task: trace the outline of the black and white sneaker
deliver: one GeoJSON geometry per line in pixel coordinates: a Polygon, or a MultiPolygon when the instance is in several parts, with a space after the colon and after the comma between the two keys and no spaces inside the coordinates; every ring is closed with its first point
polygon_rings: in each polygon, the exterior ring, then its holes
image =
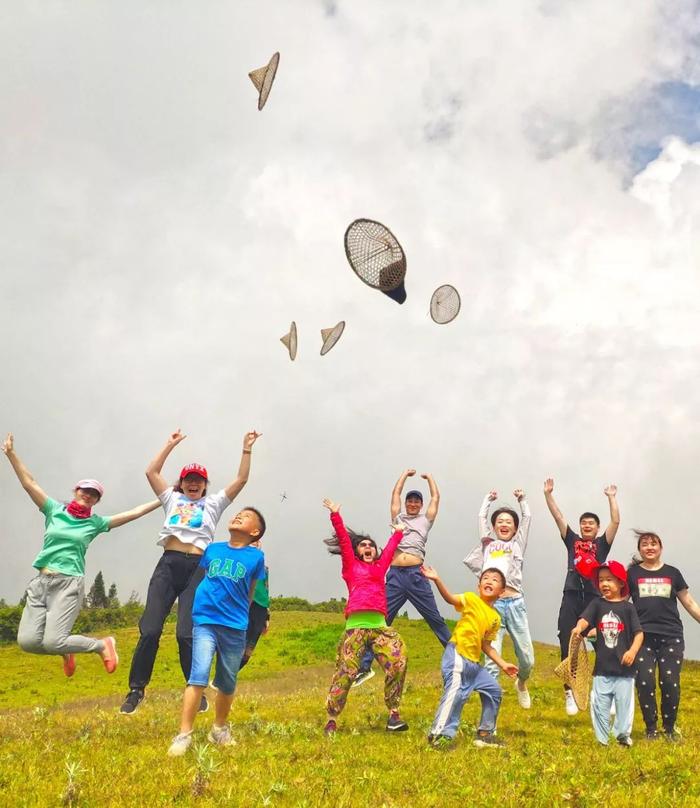
{"type": "Polygon", "coordinates": [[[493,732],[477,732],[474,742],[474,746],[481,748],[501,748],[505,746],[505,743],[493,732]]]}
{"type": "Polygon", "coordinates": [[[371,668],[368,670],[359,672],[351,684],[351,688],[356,688],[360,686],[375,676],[375,671],[371,668]]]}
{"type": "Polygon", "coordinates": [[[200,703],[198,710],[199,713],[206,713],[209,709],[209,704],[206,697],[203,693],[202,695],[200,703]]]}
{"type": "Polygon", "coordinates": [[[140,689],[134,689],[130,690],[120,708],[120,713],[126,715],[133,715],[145,698],[145,691],[140,689]]]}
{"type": "Polygon", "coordinates": [[[397,715],[390,714],[386,726],[386,730],[390,732],[400,732],[408,730],[408,724],[404,721],[397,715]]]}
{"type": "Polygon", "coordinates": [[[627,747],[631,747],[633,744],[631,737],[628,735],[621,735],[617,737],[617,741],[620,746],[627,747]]]}
{"type": "Polygon", "coordinates": [[[659,740],[661,736],[656,728],[646,728],[646,740],[654,741],[655,740],[659,740]]]}

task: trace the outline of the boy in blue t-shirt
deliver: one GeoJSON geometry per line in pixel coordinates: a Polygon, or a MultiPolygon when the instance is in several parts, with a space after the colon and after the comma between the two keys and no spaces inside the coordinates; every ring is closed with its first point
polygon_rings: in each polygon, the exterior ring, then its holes
{"type": "Polygon", "coordinates": [[[247,506],[228,523],[229,541],[209,544],[199,563],[207,571],[195,593],[192,611],[193,633],[193,647],[191,671],[184,694],[180,732],[173,740],[168,751],[169,756],[183,756],[191,744],[194,724],[204,690],[208,683],[213,657],[217,654],[216,674],[213,683],[217,689],[214,724],[208,736],[209,742],[224,746],[234,743],[227,721],[235,689],[237,676],[245,647],[249,610],[257,580],[264,577],[264,554],[250,544],[261,539],[265,531],[265,520],[257,509],[247,506]]]}

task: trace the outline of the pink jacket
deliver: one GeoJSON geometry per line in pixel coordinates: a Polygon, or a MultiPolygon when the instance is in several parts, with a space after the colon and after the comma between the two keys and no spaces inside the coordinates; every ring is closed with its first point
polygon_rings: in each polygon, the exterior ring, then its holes
{"type": "Polygon", "coordinates": [[[346,530],[340,513],[331,513],[330,518],[340,544],[342,563],[342,576],[348,587],[349,597],[344,616],[360,611],[375,611],[387,616],[387,607],[385,578],[397,547],[403,536],[403,531],[396,531],[390,538],[383,550],[379,559],[371,563],[360,561],[355,554],[350,537],[346,530]]]}

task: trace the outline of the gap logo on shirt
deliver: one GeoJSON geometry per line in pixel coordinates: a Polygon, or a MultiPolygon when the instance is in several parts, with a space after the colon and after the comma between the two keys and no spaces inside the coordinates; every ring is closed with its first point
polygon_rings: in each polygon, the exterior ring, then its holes
{"type": "Polygon", "coordinates": [[[224,560],[216,557],[209,566],[206,574],[208,578],[224,577],[236,582],[244,578],[246,574],[246,569],[244,565],[237,561],[234,568],[234,560],[229,558],[224,560]]]}
{"type": "Polygon", "coordinates": [[[672,582],[671,578],[665,577],[648,577],[638,579],[638,583],[639,597],[659,597],[670,598],[672,594],[672,582]]]}
{"type": "Polygon", "coordinates": [[[168,520],[168,524],[195,529],[201,527],[203,523],[204,505],[204,500],[192,501],[184,498],[175,506],[174,510],[168,520]]]}

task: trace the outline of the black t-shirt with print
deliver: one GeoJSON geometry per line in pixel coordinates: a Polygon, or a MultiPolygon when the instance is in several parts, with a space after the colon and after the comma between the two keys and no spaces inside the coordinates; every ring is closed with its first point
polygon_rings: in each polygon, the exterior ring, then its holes
{"type": "Polygon", "coordinates": [[[606,676],[635,677],[636,666],[623,666],[621,662],[623,656],[631,647],[635,634],[642,631],[641,625],[634,605],[628,601],[609,601],[599,597],[590,603],[582,613],[581,618],[586,620],[597,632],[595,643],[596,658],[593,675],[606,676]]]}
{"type": "Polygon", "coordinates": [[[576,570],[574,566],[575,557],[579,552],[590,553],[601,563],[606,560],[610,547],[604,534],[593,540],[584,540],[567,525],[566,535],[562,538],[567,550],[567,573],[564,586],[564,591],[574,591],[592,594],[597,592],[591,580],[583,577],[576,570]]]}
{"type": "Polygon", "coordinates": [[[636,607],[644,632],[675,638],[683,639],[683,627],[678,610],[677,593],[689,588],[679,569],[665,564],[657,570],[646,570],[640,565],[632,565],[628,571],[628,580],[632,599],[636,607]]]}

